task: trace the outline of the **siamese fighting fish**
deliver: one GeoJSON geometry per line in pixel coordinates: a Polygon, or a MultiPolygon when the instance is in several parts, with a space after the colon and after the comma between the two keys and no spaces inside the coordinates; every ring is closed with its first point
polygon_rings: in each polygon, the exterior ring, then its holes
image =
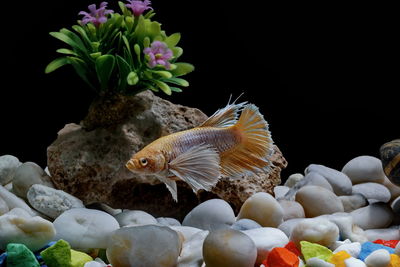
{"type": "Polygon", "coordinates": [[[239,104],[231,103],[216,112],[198,127],[164,136],[154,141],[132,156],[130,160],[126,163],[126,167],[133,172],[148,175],[154,175],[163,182],[171,193],[174,200],[177,201],[177,188],[176,181],[181,180],[187,183],[196,194],[199,189],[210,191],[222,176],[238,179],[250,173],[267,170],[271,167],[270,157],[273,151],[273,144],[267,123],[255,105],[244,102],[239,104]]]}

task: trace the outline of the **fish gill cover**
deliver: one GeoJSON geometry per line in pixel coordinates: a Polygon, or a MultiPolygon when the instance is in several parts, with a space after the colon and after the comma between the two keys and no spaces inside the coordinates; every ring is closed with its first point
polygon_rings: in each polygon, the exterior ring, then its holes
{"type": "Polygon", "coordinates": [[[121,14],[109,9],[106,2],[102,2],[98,8],[93,4],[88,6],[89,12],[84,11],[78,12],[83,18],[77,21],[77,25],[73,25],[71,30],[64,28],[57,32],[49,33],[69,46],[69,48],[61,48],[56,51],[64,56],[54,59],[46,68],[44,72],[49,73],[65,65],[72,65],[78,75],[94,90],[99,94],[103,94],[107,92],[113,92],[126,95],[134,95],[145,90],[162,91],[169,96],[174,92],[181,92],[181,87],[186,87],[190,84],[180,77],[194,70],[194,66],[188,63],[177,62],[178,58],[183,54],[183,48],[177,46],[181,37],[180,33],[175,33],[168,36],[161,28],[161,23],[152,20],[155,14],[148,0],[130,0],[126,3],[118,2],[121,14]]]}

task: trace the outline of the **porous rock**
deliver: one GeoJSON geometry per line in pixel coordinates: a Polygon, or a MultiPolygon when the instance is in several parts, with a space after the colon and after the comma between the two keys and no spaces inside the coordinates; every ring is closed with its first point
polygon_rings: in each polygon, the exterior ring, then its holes
{"type": "Polygon", "coordinates": [[[246,199],[256,192],[265,191],[272,193],[273,187],[280,183],[280,171],[288,165],[278,148],[274,145],[274,152],[270,158],[273,165],[270,171],[247,176],[240,179],[234,179],[227,177],[222,178],[211,192],[201,192],[196,196],[186,183],[178,181],[178,203],[174,201],[165,186],[155,176],[141,176],[128,171],[124,165],[133,154],[154,140],[164,135],[196,127],[208,117],[198,109],[173,104],[154,95],[149,90],[132,97],[112,96],[104,96],[93,102],[85,119],[79,124],[67,124],[58,134],[58,138],[47,148],[48,166],[52,180],[56,187],[76,196],[87,205],[96,202],[105,203],[115,208],[121,208],[141,210],[148,212],[155,216],[167,216],[181,219],[193,208],[201,202],[211,198],[221,198],[232,204],[237,212],[246,199]]]}

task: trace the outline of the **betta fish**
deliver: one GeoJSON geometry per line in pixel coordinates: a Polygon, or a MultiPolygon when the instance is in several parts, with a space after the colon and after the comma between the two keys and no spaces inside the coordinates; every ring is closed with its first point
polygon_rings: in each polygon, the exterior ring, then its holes
{"type": "Polygon", "coordinates": [[[234,178],[240,178],[247,174],[259,171],[268,170],[271,164],[269,158],[273,150],[273,144],[267,123],[255,105],[245,102],[237,104],[233,102],[215,113],[199,126],[192,129],[182,131],[161,137],[146,146],[131,157],[126,166],[129,170],[136,173],[154,175],[163,182],[171,193],[174,200],[177,201],[177,188],[176,181],[181,180],[187,183],[195,193],[201,189],[210,191],[222,176],[234,178]]]}

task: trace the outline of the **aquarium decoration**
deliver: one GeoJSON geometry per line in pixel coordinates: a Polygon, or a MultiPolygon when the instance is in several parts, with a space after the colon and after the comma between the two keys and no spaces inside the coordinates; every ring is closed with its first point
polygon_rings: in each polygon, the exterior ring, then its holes
{"type": "Polygon", "coordinates": [[[181,92],[183,87],[189,86],[188,82],[180,77],[193,71],[195,66],[187,63],[177,61],[183,53],[183,49],[177,46],[181,38],[180,32],[168,35],[163,31],[159,22],[152,20],[155,15],[150,1],[130,0],[126,2],[118,2],[121,14],[109,8],[107,2],[102,2],[98,7],[94,4],[88,6],[88,11],[81,11],[78,15],[83,17],[70,29],[64,28],[57,32],[51,32],[50,35],[65,43],[69,47],[56,50],[62,56],[54,60],[46,67],[45,72],[50,73],[65,65],[72,65],[76,72],[88,85],[92,89],[101,94],[108,92],[126,95],[133,95],[149,89],[156,92],[161,91],[169,96],[174,92],[181,92]]]}

